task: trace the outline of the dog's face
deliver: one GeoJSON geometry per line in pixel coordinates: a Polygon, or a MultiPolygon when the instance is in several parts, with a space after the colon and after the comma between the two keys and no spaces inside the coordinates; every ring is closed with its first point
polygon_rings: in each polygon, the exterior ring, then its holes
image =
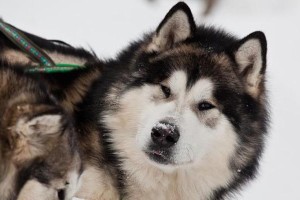
{"type": "MultiPolygon", "coordinates": [[[[137,146],[155,163],[173,166],[199,162],[207,156],[216,156],[220,153],[226,155],[232,153],[237,142],[237,137],[233,127],[228,119],[222,112],[223,106],[218,100],[215,95],[218,84],[212,78],[204,77],[197,79],[192,85],[188,86],[188,73],[184,70],[174,70],[169,77],[158,84],[144,86],[135,91],[141,96],[137,102],[142,102],[143,106],[139,108],[140,114],[136,113],[138,126],[136,133],[137,146]]],[[[138,96],[130,94],[130,96],[138,96]]]]}
{"type": "MultiPolygon", "coordinates": [[[[137,92],[141,97],[136,99],[144,105],[138,108],[139,113],[136,113],[138,126],[136,132],[136,138],[137,144],[150,160],[160,164],[173,166],[199,162],[207,156],[220,154],[221,153],[225,155],[230,154],[233,152],[237,139],[234,129],[227,117],[222,112],[222,106],[215,97],[216,84],[211,78],[207,77],[200,78],[192,85],[188,87],[188,75],[184,70],[173,71],[169,78],[158,84],[150,85],[146,85],[133,92],[137,92]]],[[[131,96],[139,96],[128,93],[131,96]]]]}
{"type": "Polygon", "coordinates": [[[138,163],[148,162],[161,169],[174,169],[186,166],[205,166],[205,170],[218,169],[226,174],[231,167],[242,168],[253,161],[255,148],[261,149],[265,117],[260,114],[264,112],[264,80],[266,48],[266,42],[263,33],[257,32],[251,34],[242,40],[238,40],[219,32],[209,30],[202,27],[197,29],[192,16],[188,8],[179,4],[171,9],[154,34],[144,42],[136,53],[132,66],[133,72],[122,84],[118,83],[112,89],[107,100],[111,102],[117,102],[118,108],[106,113],[104,121],[110,129],[114,132],[112,138],[115,144],[115,148],[120,150],[120,154],[131,158],[138,163]]]}
{"type": "Polygon", "coordinates": [[[136,146],[136,151],[138,151],[153,164],[161,168],[172,167],[177,167],[188,164],[198,164],[212,158],[216,161],[222,162],[232,155],[235,148],[238,142],[238,137],[230,120],[225,114],[223,110],[230,109],[234,112],[241,107],[238,93],[243,93],[242,86],[233,71],[223,72],[217,68],[227,69],[231,63],[225,54],[223,59],[224,63],[218,63],[219,60],[214,60],[213,56],[207,59],[202,50],[193,50],[185,46],[153,58],[137,75],[138,86],[130,89],[121,96],[121,107],[120,114],[125,116],[118,116],[123,130],[131,136],[132,140],[132,146],[136,146]],[[229,96],[230,99],[223,99],[219,97],[222,93],[229,96]]]}

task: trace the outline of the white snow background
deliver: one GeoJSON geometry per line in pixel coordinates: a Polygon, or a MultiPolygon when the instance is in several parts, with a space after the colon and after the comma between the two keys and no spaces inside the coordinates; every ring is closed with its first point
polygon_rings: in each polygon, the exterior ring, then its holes
{"type": "MultiPolygon", "coordinates": [[[[249,200],[300,200],[300,83],[300,67],[299,63],[300,55],[300,0],[220,0],[210,16],[203,18],[200,14],[204,7],[203,2],[199,0],[186,0],[191,8],[198,23],[205,23],[221,27],[238,36],[243,37],[256,30],[261,30],[266,34],[268,42],[268,63],[267,72],[272,121],[266,148],[258,178],[245,187],[236,199],[249,200]]],[[[166,13],[178,1],[174,0],[159,0],[154,3],[150,3],[145,0],[88,0],[84,1],[74,0],[50,0],[46,1],[38,0],[0,0],[0,16],[8,22],[24,30],[49,39],[59,39],[67,42],[75,46],[81,46],[94,49],[98,56],[102,58],[114,57],[117,53],[131,41],[141,36],[146,31],[155,29],[166,13]]]]}

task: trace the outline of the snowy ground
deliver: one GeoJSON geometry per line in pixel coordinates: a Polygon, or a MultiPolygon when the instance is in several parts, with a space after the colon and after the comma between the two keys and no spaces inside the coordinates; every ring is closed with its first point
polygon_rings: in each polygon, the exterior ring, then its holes
{"type": "MultiPolygon", "coordinates": [[[[238,198],[245,200],[260,200],[273,199],[300,200],[300,194],[300,143],[300,130],[299,126],[300,120],[300,80],[299,76],[300,68],[298,61],[300,54],[300,0],[221,0],[211,15],[205,19],[200,16],[203,6],[200,0],[189,0],[185,1],[190,5],[198,23],[206,23],[218,26],[230,31],[238,36],[242,37],[256,30],[264,31],[268,40],[268,84],[270,92],[272,117],[272,124],[265,154],[263,159],[259,178],[246,187],[238,198]]],[[[86,1],[64,0],[50,0],[46,2],[39,0],[0,0],[0,15],[7,21],[22,29],[50,39],[61,39],[73,45],[93,48],[101,58],[112,57],[132,40],[138,37],[143,33],[156,27],[171,6],[177,2],[176,0],[160,0],[152,4],[145,0],[90,0],[86,1]]]]}

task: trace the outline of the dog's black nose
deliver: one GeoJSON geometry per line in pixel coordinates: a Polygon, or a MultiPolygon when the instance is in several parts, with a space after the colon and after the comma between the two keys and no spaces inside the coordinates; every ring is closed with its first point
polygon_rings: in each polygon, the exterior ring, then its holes
{"type": "Polygon", "coordinates": [[[173,124],[167,122],[161,121],[163,122],[160,122],[152,129],[151,134],[152,140],[154,143],[155,144],[160,146],[161,147],[168,148],[174,145],[179,139],[180,135],[177,127],[173,124]]]}

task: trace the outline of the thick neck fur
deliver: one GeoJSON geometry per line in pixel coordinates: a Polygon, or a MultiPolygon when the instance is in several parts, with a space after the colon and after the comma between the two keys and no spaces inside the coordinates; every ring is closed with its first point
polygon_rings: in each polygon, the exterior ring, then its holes
{"type": "MultiPolygon", "coordinates": [[[[186,199],[193,200],[206,200],[211,198],[215,191],[211,188],[214,184],[212,179],[204,176],[207,169],[201,169],[200,167],[194,168],[177,169],[171,172],[164,172],[152,166],[145,164],[145,166],[133,164],[129,161],[125,161],[123,168],[127,168],[127,175],[124,179],[126,187],[125,193],[126,195],[125,199],[145,199],[146,196],[148,200],[167,200],[171,199],[178,200],[186,199]]],[[[217,178],[225,178],[223,177],[214,177],[217,178]]]]}

